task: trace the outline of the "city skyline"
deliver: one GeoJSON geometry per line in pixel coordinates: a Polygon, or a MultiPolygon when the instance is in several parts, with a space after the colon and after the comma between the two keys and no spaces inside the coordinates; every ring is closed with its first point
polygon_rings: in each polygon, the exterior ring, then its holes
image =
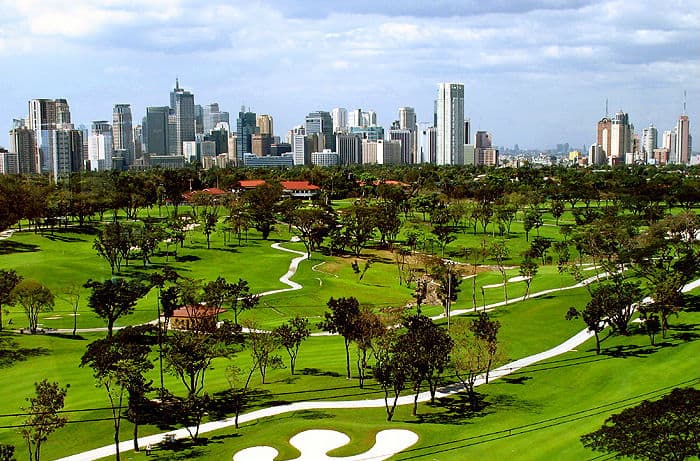
{"type": "MultiPolygon", "coordinates": [[[[371,6],[362,1],[346,5],[272,1],[241,4],[213,2],[205,7],[191,1],[153,2],[61,2],[46,0],[15,3],[2,1],[4,16],[0,21],[0,54],[6,69],[0,128],[8,134],[13,118],[25,116],[29,99],[62,97],[70,101],[73,123],[89,126],[92,121],[110,119],[115,104],[131,104],[134,124],[145,115],[147,106],[165,106],[176,76],[202,106],[218,101],[223,110],[235,113],[240,105],[274,117],[276,135],[304,122],[306,114],[340,107],[377,111],[378,123],[388,129],[402,106],[414,107],[419,122],[431,121],[436,88],[439,82],[463,82],[465,89],[465,113],[474,129],[491,131],[498,146],[545,149],[563,141],[578,147],[596,142],[595,124],[605,115],[605,101],[609,99],[611,114],[622,108],[638,131],[652,123],[661,131],[673,128],[683,111],[683,92],[687,89],[687,112],[694,137],[700,104],[700,53],[700,2],[638,2],[549,0],[478,5],[468,1],[437,1],[430,7],[420,2],[396,2],[371,6]],[[58,70],[47,78],[46,68],[58,70]]],[[[0,139],[0,145],[7,147],[7,139],[0,139]]]]}

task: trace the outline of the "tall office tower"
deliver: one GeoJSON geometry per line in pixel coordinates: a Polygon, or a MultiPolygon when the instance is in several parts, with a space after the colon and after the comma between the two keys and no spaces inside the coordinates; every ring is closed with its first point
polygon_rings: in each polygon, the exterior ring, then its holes
{"type": "MultiPolygon", "coordinates": [[[[53,132],[53,143],[52,165],[53,169],[52,173],[55,178],[68,177],[72,172],[77,172],[83,169],[83,139],[81,130],[69,129],[58,129],[53,132]]],[[[108,142],[112,142],[110,138],[108,142]]]]}
{"type": "Polygon", "coordinates": [[[270,155],[270,147],[272,143],[272,137],[267,134],[253,134],[251,142],[251,149],[252,153],[259,157],[266,156],[270,155]]]}
{"type": "Polygon", "coordinates": [[[10,152],[0,147],[0,174],[19,174],[19,162],[17,153],[10,152]]]}
{"type": "Polygon", "coordinates": [[[177,117],[171,110],[168,116],[167,127],[167,155],[177,156],[178,154],[177,149],[178,145],[177,140],[177,117]]]}
{"type": "Polygon", "coordinates": [[[373,110],[369,110],[365,112],[362,112],[362,120],[363,126],[376,126],[377,124],[377,115],[375,111],[373,110]]]}
{"type": "Polygon", "coordinates": [[[690,126],[688,115],[681,115],[678,120],[676,128],[676,155],[677,163],[688,164],[690,160],[692,151],[692,138],[690,134],[690,126]]]}
{"type": "Polygon", "coordinates": [[[311,162],[311,154],[312,150],[311,141],[304,135],[298,134],[293,135],[291,140],[294,165],[309,165],[311,162]]]}
{"type": "Polygon", "coordinates": [[[121,150],[125,152],[124,166],[132,165],[134,158],[134,143],[131,108],[129,104],[115,104],[113,111],[113,150],[121,150]]]}
{"type": "Polygon", "coordinates": [[[194,107],[195,134],[202,134],[206,132],[204,126],[204,110],[202,106],[198,104],[195,104],[194,107]]]}
{"type": "Polygon", "coordinates": [[[464,129],[465,135],[464,140],[465,138],[465,144],[471,144],[471,123],[469,118],[465,118],[464,125],[464,129]]]}
{"type": "Polygon", "coordinates": [[[239,165],[243,165],[244,154],[252,153],[252,137],[256,132],[256,114],[245,110],[242,106],[237,119],[237,159],[239,165]]]}
{"type": "Polygon", "coordinates": [[[336,151],[339,156],[339,162],[341,165],[356,164],[362,163],[362,139],[359,135],[353,134],[346,134],[341,132],[336,134],[336,151]]]}
{"type": "Polygon", "coordinates": [[[437,102],[437,154],[436,163],[439,165],[459,165],[464,163],[464,85],[459,83],[439,83],[437,102]]]}
{"type": "Polygon", "coordinates": [[[416,116],[414,108],[410,107],[400,107],[398,111],[399,123],[399,129],[415,131],[417,122],[416,116]]]}
{"type": "Polygon", "coordinates": [[[477,131],[475,134],[475,148],[492,148],[492,137],[490,133],[485,131],[477,131]]]}
{"type": "Polygon", "coordinates": [[[33,130],[24,126],[19,126],[10,130],[9,135],[9,152],[17,154],[18,166],[18,173],[23,174],[36,173],[37,169],[36,160],[36,138],[33,130]]]}
{"type": "Polygon", "coordinates": [[[362,115],[363,113],[361,109],[354,109],[349,113],[348,122],[348,126],[351,127],[359,127],[363,126],[363,119],[362,115]]]}
{"type": "Polygon", "coordinates": [[[88,143],[88,159],[90,163],[90,169],[94,171],[102,171],[112,169],[113,144],[112,132],[112,128],[107,121],[93,121],[90,135],[88,143]]]}
{"type": "Polygon", "coordinates": [[[274,135],[273,130],[274,126],[273,125],[273,116],[265,114],[257,115],[256,120],[257,132],[262,135],[267,135],[271,137],[274,135]]]}
{"type": "Polygon", "coordinates": [[[214,103],[203,106],[202,111],[203,133],[207,134],[216,128],[218,124],[222,122],[229,123],[229,113],[221,111],[218,103],[214,103]]]}
{"type": "Polygon", "coordinates": [[[436,163],[437,147],[437,128],[431,125],[433,123],[423,122],[419,124],[418,131],[418,139],[417,162],[422,163],[436,163]]]}
{"type": "Polygon", "coordinates": [[[664,131],[663,136],[663,140],[662,147],[668,150],[668,163],[675,163],[676,156],[677,154],[676,150],[677,146],[677,127],[671,130],[664,131]]]}
{"type": "Polygon", "coordinates": [[[618,111],[611,121],[610,150],[608,154],[608,162],[611,164],[623,163],[627,153],[632,151],[632,127],[630,126],[628,114],[621,111],[618,111]]]}
{"type": "Polygon", "coordinates": [[[389,130],[389,139],[400,142],[401,163],[408,164],[416,163],[413,156],[413,131],[408,129],[397,129],[393,130],[389,130]]]}
{"type": "Polygon", "coordinates": [[[332,118],[329,112],[323,111],[310,112],[306,117],[305,124],[306,135],[318,134],[321,135],[323,146],[319,146],[318,151],[322,151],[322,149],[330,149],[331,151],[335,151],[335,140],[333,132],[333,125],[332,118]]]}
{"type": "Polygon", "coordinates": [[[348,113],[347,109],[343,108],[334,108],[331,112],[333,127],[333,132],[336,133],[342,131],[346,129],[348,125],[348,113]]]}
{"type": "Polygon", "coordinates": [[[173,110],[176,118],[176,145],[175,154],[181,156],[182,155],[182,143],[186,141],[195,141],[195,131],[194,94],[179,88],[179,83],[176,79],[176,86],[171,95],[171,104],[174,104],[173,110]]]}
{"type": "Polygon", "coordinates": [[[642,134],[642,141],[641,139],[642,147],[643,159],[646,163],[646,161],[653,158],[653,151],[658,148],[658,131],[656,127],[651,123],[650,126],[643,129],[642,134]]]}
{"type": "Polygon", "coordinates": [[[611,151],[611,131],[612,123],[610,119],[606,116],[597,123],[596,152],[596,158],[594,163],[598,164],[602,164],[606,163],[611,151]]]}
{"type": "Polygon", "coordinates": [[[72,129],[69,107],[65,99],[34,99],[29,101],[29,114],[28,121],[30,129],[34,130],[36,141],[36,150],[35,157],[36,171],[40,173],[48,173],[53,172],[52,160],[53,154],[52,149],[52,145],[54,138],[52,132],[58,128],[72,129]]]}
{"type": "Polygon", "coordinates": [[[138,125],[133,128],[134,152],[134,159],[142,158],[143,153],[143,129],[142,125],[138,125]]]}
{"type": "Polygon", "coordinates": [[[146,152],[153,155],[164,155],[168,154],[168,127],[169,109],[166,105],[162,107],[147,107],[146,114],[143,125],[143,130],[144,144],[146,152]]]}

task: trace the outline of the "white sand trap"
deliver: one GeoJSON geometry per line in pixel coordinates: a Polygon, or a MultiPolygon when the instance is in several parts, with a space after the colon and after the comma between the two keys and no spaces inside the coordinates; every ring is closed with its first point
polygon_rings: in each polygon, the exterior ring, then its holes
{"type": "Polygon", "coordinates": [[[599,266],[589,266],[591,267],[586,267],[582,270],[586,271],[590,271],[599,269],[599,266]]]}
{"type": "Polygon", "coordinates": [[[510,283],[525,281],[531,278],[532,277],[522,276],[516,276],[509,279],[508,280],[509,284],[510,283]]]}
{"type": "MultiPolygon", "coordinates": [[[[375,445],[368,451],[358,455],[347,457],[330,457],[325,453],[348,444],[351,440],[346,434],[331,430],[308,430],[293,436],[289,443],[300,451],[302,455],[292,461],[382,461],[415,444],[418,439],[418,435],[411,431],[399,429],[382,430],[377,434],[375,445]]],[[[272,447],[260,446],[242,450],[234,455],[233,461],[273,461],[279,452],[272,447]]]]}
{"type": "Polygon", "coordinates": [[[57,320],[63,318],[60,316],[55,316],[51,317],[44,317],[44,320],[57,320]]]}

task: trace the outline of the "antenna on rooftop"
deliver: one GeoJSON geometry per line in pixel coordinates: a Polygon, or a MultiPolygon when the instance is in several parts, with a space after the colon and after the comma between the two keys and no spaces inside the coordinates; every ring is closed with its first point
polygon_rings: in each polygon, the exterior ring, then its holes
{"type": "Polygon", "coordinates": [[[607,118],[609,114],[608,107],[608,100],[606,97],[605,104],[605,117],[607,118]]]}
{"type": "Polygon", "coordinates": [[[686,112],[686,90],[684,90],[683,103],[683,115],[684,115],[688,114],[686,112]]]}

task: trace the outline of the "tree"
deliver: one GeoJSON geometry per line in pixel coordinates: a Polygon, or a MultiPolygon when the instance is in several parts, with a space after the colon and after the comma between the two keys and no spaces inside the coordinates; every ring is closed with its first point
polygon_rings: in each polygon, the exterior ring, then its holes
{"type": "Polygon", "coordinates": [[[385,328],[379,316],[366,307],[361,309],[359,314],[354,322],[354,326],[353,339],[357,346],[357,366],[359,383],[359,387],[363,389],[366,376],[366,371],[369,367],[367,361],[368,352],[373,349],[373,342],[385,334],[385,328]]]}
{"type": "Polygon", "coordinates": [[[502,277],[504,296],[504,302],[508,304],[507,276],[505,262],[509,258],[510,254],[509,250],[504,240],[497,240],[492,242],[488,249],[488,253],[495,262],[498,270],[502,277]]]}
{"type": "Polygon", "coordinates": [[[436,238],[440,246],[441,254],[444,258],[445,247],[450,243],[456,239],[456,237],[454,234],[454,227],[447,225],[435,225],[431,231],[436,238]]]}
{"type": "Polygon", "coordinates": [[[700,390],[692,388],[677,388],[657,401],[644,401],[634,407],[626,409],[608,418],[600,429],[580,437],[583,445],[596,451],[612,454],[615,458],[629,458],[653,461],[677,461],[700,456],[700,390]]]}
{"type": "Polygon", "coordinates": [[[470,324],[470,329],[476,339],[481,340],[485,346],[488,360],[487,360],[485,372],[485,381],[488,385],[489,379],[489,374],[492,366],[495,360],[502,356],[502,352],[498,340],[498,334],[500,327],[500,321],[490,319],[486,312],[481,312],[476,319],[473,319],[470,324]]]}
{"type": "Polygon", "coordinates": [[[278,336],[272,332],[261,330],[254,321],[249,321],[245,323],[248,331],[247,337],[253,362],[260,374],[261,378],[261,383],[265,384],[266,375],[269,368],[282,368],[283,364],[281,358],[274,354],[280,345],[278,336]]]}
{"type": "Polygon", "coordinates": [[[50,289],[33,279],[26,279],[19,282],[11,292],[11,296],[15,303],[21,305],[24,310],[28,320],[30,333],[35,334],[37,331],[39,313],[52,311],[54,306],[54,297],[50,289]]]}
{"type": "Polygon", "coordinates": [[[359,303],[355,297],[333,299],[332,296],[327,303],[327,307],[331,310],[324,313],[325,320],[318,325],[321,329],[330,333],[337,333],[343,335],[346,355],[346,365],[347,379],[351,378],[349,351],[349,346],[354,337],[355,322],[360,313],[359,303]]]}
{"type": "Polygon", "coordinates": [[[406,328],[406,332],[400,335],[397,340],[397,347],[405,351],[405,358],[407,362],[408,374],[413,383],[414,396],[413,415],[416,415],[418,399],[423,381],[428,383],[432,403],[434,403],[435,396],[442,372],[449,362],[449,354],[453,346],[453,342],[449,335],[441,328],[433,323],[431,318],[421,315],[413,315],[406,318],[402,325],[406,328]]]}
{"type": "Polygon", "coordinates": [[[149,287],[135,280],[130,281],[120,278],[116,278],[100,282],[89,279],[83,287],[92,289],[88,299],[88,305],[96,314],[107,322],[107,337],[112,336],[114,324],[120,317],[132,314],[138,300],[144,296],[149,291],[149,287]]]}
{"type": "Polygon", "coordinates": [[[244,311],[251,309],[257,305],[259,301],[259,295],[250,294],[250,289],[247,281],[239,278],[238,282],[228,284],[228,290],[226,298],[230,308],[234,315],[234,323],[238,325],[238,315],[244,311]]]}
{"type": "Polygon", "coordinates": [[[458,322],[450,333],[454,343],[451,356],[453,368],[457,377],[460,381],[467,391],[472,407],[475,407],[477,403],[474,387],[478,376],[486,371],[490,356],[488,352],[488,347],[485,341],[477,337],[473,332],[470,325],[465,322],[458,322]]]}
{"type": "Polygon", "coordinates": [[[455,271],[451,262],[446,262],[441,260],[439,264],[433,268],[433,277],[438,283],[436,290],[436,294],[440,300],[444,310],[448,325],[449,332],[451,313],[451,304],[457,300],[459,292],[461,291],[460,286],[463,280],[457,271],[455,271]]]}
{"type": "Polygon", "coordinates": [[[322,241],[330,232],[335,223],[335,216],[328,211],[317,208],[308,209],[296,209],[290,213],[290,223],[299,234],[300,239],[306,248],[308,257],[311,257],[312,250],[320,248],[322,241]]]}
{"type": "Polygon", "coordinates": [[[384,393],[385,408],[387,413],[387,422],[392,420],[399,397],[409,381],[409,363],[405,355],[406,351],[401,349],[394,341],[387,341],[386,345],[377,355],[377,361],[373,368],[373,376],[383,389],[384,393]],[[390,397],[394,398],[390,404],[390,397]]]}
{"type": "Polygon", "coordinates": [[[79,303],[81,296],[81,287],[75,283],[71,283],[62,290],[62,295],[59,297],[69,303],[72,312],[71,313],[73,317],[73,330],[72,335],[75,336],[77,331],[77,321],[78,315],[79,303]]]}
{"type": "Polygon", "coordinates": [[[211,364],[214,359],[220,357],[231,358],[243,340],[240,326],[224,321],[221,326],[212,333],[195,333],[188,331],[175,331],[169,338],[165,348],[166,370],[180,379],[190,396],[196,395],[203,389],[206,372],[211,368],[211,364]]]}
{"type": "Polygon", "coordinates": [[[605,327],[605,314],[600,303],[593,303],[589,302],[583,311],[579,311],[574,306],[570,307],[566,314],[565,318],[568,320],[581,317],[590,332],[594,332],[596,343],[596,354],[600,354],[600,340],[599,333],[603,331],[605,327]]]}
{"type": "Polygon", "coordinates": [[[175,407],[175,417],[186,429],[193,443],[197,444],[200,425],[206,413],[211,407],[212,401],[209,395],[206,393],[202,395],[189,395],[183,399],[179,399],[175,407]]]}
{"type": "Polygon", "coordinates": [[[109,263],[112,274],[121,270],[121,265],[124,258],[128,253],[131,246],[127,235],[127,229],[118,222],[108,223],[100,233],[94,242],[93,247],[98,253],[98,255],[104,258],[109,263]]]}
{"type": "Polygon", "coordinates": [[[282,191],[282,186],[278,183],[271,184],[266,182],[247,192],[244,196],[248,204],[250,211],[250,215],[256,229],[261,232],[263,240],[267,239],[275,222],[274,210],[275,204],[279,201],[282,191]]]}
{"type": "Polygon", "coordinates": [[[355,256],[360,256],[361,251],[368,243],[373,236],[377,217],[374,209],[363,201],[359,201],[351,206],[341,217],[341,223],[343,227],[343,232],[355,256]]]}
{"type": "Polygon", "coordinates": [[[0,332],[3,328],[3,323],[2,318],[4,306],[13,304],[14,301],[12,296],[13,290],[20,282],[24,278],[12,270],[0,269],[0,332]]]}
{"type": "Polygon", "coordinates": [[[538,271],[538,264],[527,254],[523,259],[520,265],[519,270],[519,274],[523,278],[526,285],[526,290],[524,298],[526,299],[529,297],[532,280],[538,271]]]}
{"type": "Polygon", "coordinates": [[[308,319],[298,316],[274,329],[274,333],[278,339],[279,343],[286,349],[290,359],[290,364],[291,374],[294,375],[296,361],[301,343],[310,336],[309,324],[308,319]]]}
{"type": "Polygon", "coordinates": [[[104,387],[107,393],[112,413],[113,435],[116,452],[116,460],[120,460],[119,439],[124,398],[131,394],[138,398],[150,389],[150,383],[144,378],[144,374],[154,367],[148,357],[150,346],[139,341],[133,341],[130,332],[122,330],[116,335],[97,340],[89,344],[86,351],[82,357],[80,367],[90,366],[93,370],[97,385],[104,387]]]}
{"type": "Polygon", "coordinates": [[[16,461],[16,458],[14,457],[15,447],[12,445],[0,444],[0,461],[16,461]]]}
{"type": "Polygon", "coordinates": [[[26,443],[30,461],[40,461],[41,449],[43,443],[47,441],[49,435],[66,424],[68,420],[60,413],[64,406],[64,401],[67,394],[68,386],[61,388],[57,382],[50,382],[45,379],[35,384],[35,396],[26,398],[30,405],[21,409],[29,415],[20,431],[26,443]]]}
{"type": "Polygon", "coordinates": [[[529,235],[530,231],[534,228],[538,230],[542,225],[542,217],[541,212],[535,208],[531,208],[526,211],[523,219],[523,223],[524,229],[526,233],[526,241],[529,241],[529,235]]]}
{"type": "Polygon", "coordinates": [[[210,238],[216,227],[218,220],[218,214],[216,210],[212,211],[203,211],[201,215],[202,217],[202,231],[206,237],[207,243],[207,249],[210,249],[210,238]]]}
{"type": "Polygon", "coordinates": [[[565,210],[565,206],[563,202],[559,200],[552,200],[550,203],[550,210],[557,226],[559,225],[559,221],[565,210]]]}

